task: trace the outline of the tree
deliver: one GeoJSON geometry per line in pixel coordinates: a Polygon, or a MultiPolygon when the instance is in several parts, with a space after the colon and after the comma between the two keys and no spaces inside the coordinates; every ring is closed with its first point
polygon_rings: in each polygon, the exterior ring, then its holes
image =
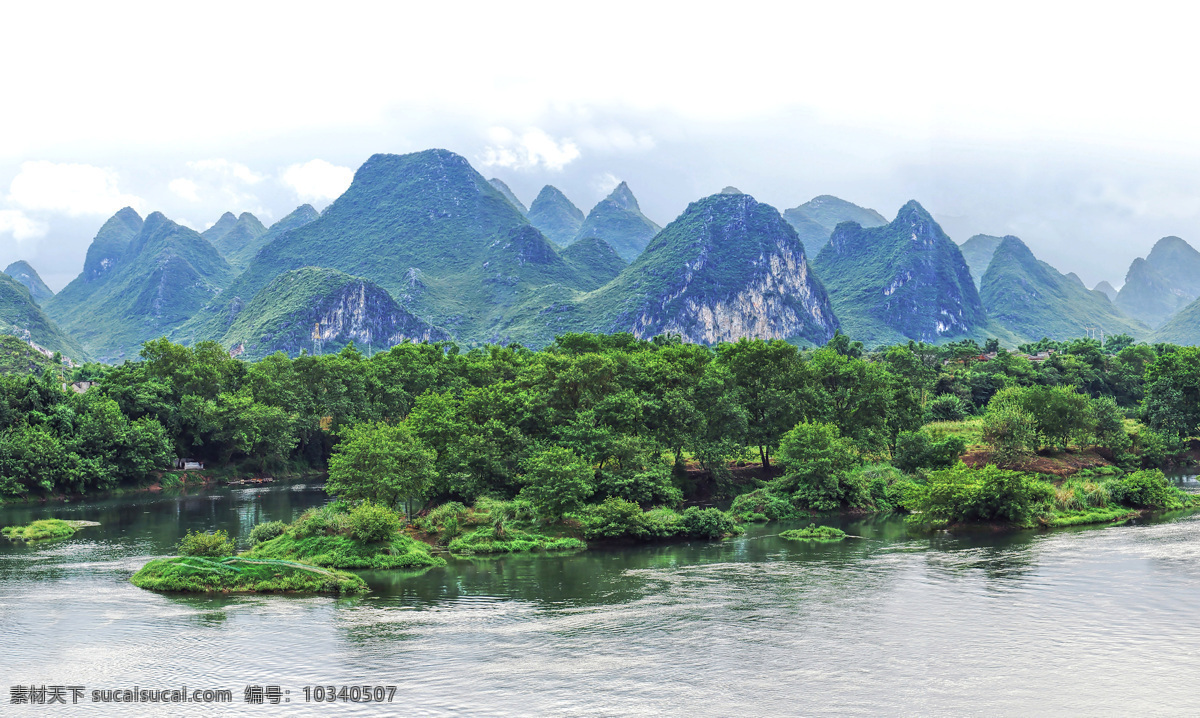
{"type": "Polygon", "coordinates": [[[763,467],[770,467],[770,455],[782,436],[804,414],[794,389],[802,383],[803,365],[794,346],[780,340],[742,339],[735,343],[720,345],[717,350],[719,363],[728,369],[747,417],[747,443],[758,448],[763,467]]]}
{"type": "Polygon", "coordinates": [[[786,433],[781,440],[778,457],[785,470],[785,475],[773,484],[780,491],[793,492],[796,498],[818,510],[833,510],[847,497],[848,487],[843,480],[845,474],[860,462],[852,440],[842,437],[837,426],[827,423],[815,423],[801,422],[786,433]]]}
{"type": "Polygon", "coordinates": [[[1179,347],[1176,351],[1163,353],[1145,368],[1145,397],[1143,405],[1143,419],[1148,426],[1156,431],[1182,438],[1193,435],[1200,426],[1200,347],[1179,347]]]}
{"type": "Polygon", "coordinates": [[[521,494],[528,498],[541,518],[548,523],[561,518],[564,513],[574,510],[593,493],[594,468],[569,449],[552,447],[534,454],[527,462],[522,480],[526,485],[521,494]]]}
{"type": "Polygon", "coordinates": [[[416,438],[406,425],[369,422],[352,426],[343,430],[342,441],[334,450],[329,462],[329,479],[326,485],[327,492],[352,501],[371,501],[393,508],[404,499],[407,515],[412,518],[412,500],[424,494],[434,477],[435,453],[416,438]]]}

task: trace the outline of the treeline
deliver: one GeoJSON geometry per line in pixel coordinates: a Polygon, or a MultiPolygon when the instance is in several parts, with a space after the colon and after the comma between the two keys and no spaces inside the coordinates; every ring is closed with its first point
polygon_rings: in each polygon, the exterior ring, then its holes
{"type": "MultiPolygon", "coordinates": [[[[665,336],[646,341],[627,335],[568,334],[542,350],[494,345],[465,350],[451,343],[403,344],[367,357],[351,346],[333,356],[273,356],[247,364],[210,341],[188,348],[163,339],[146,343],[139,359],[115,366],[86,365],[73,378],[99,382],[82,396],[61,389],[57,372],[0,378],[0,492],[8,495],[83,490],[142,483],[176,457],[195,458],[249,472],[326,467],[337,443],[355,427],[392,425],[431,460],[424,497],[444,501],[544,493],[534,477],[548,475],[547,458],[588,468],[586,486],[573,489],[580,501],[600,502],[610,496],[645,506],[678,503],[686,486],[684,466],[708,470],[719,492],[730,492],[731,464],[750,461],[771,468],[811,446],[841,447],[854,456],[856,465],[890,461],[908,472],[956,459],[961,443],[922,426],[979,415],[996,450],[1023,453],[1047,445],[1100,443],[1140,460],[1123,420],[1141,419],[1136,441],[1158,447],[1163,461],[1179,452],[1200,423],[1200,349],[1084,340],[1025,349],[1055,351],[1040,363],[1002,351],[985,361],[989,348],[968,341],[940,346],[912,343],[870,351],[838,334],[826,347],[806,351],[781,341],[744,340],[711,348],[665,336]],[[1064,406],[1071,409],[1069,427],[1052,421],[1064,406]]],[[[836,486],[823,489],[796,485],[823,507],[846,499],[836,486]]],[[[845,469],[829,466],[821,481],[845,469]]]]}

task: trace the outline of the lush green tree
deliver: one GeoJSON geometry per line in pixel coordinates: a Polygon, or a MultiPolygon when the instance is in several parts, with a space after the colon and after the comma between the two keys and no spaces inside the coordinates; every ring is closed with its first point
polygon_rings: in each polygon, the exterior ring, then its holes
{"type": "Polygon", "coordinates": [[[435,452],[425,446],[404,423],[393,425],[381,422],[370,422],[344,428],[342,438],[329,460],[329,478],[325,488],[327,492],[352,501],[370,501],[394,508],[404,499],[408,516],[412,517],[411,506],[413,499],[423,496],[434,476],[435,452]]]}
{"type": "Polygon", "coordinates": [[[1200,347],[1181,347],[1174,351],[1159,354],[1146,368],[1145,379],[1145,397],[1143,407],[1143,419],[1148,426],[1157,431],[1180,437],[1194,436],[1200,426],[1200,347]]]}
{"type": "Polygon", "coordinates": [[[801,422],[786,433],[780,443],[778,458],[785,471],[785,475],[773,483],[773,490],[791,493],[796,500],[819,510],[833,510],[847,498],[848,490],[844,475],[860,462],[859,456],[852,440],[842,436],[837,426],[829,423],[818,423],[801,422]]]}
{"type": "Polygon", "coordinates": [[[594,491],[593,483],[595,472],[592,466],[568,449],[560,447],[552,447],[536,453],[527,460],[522,480],[526,487],[520,493],[531,502],[540,517],[545,521],[552,522],[580,506],[594,491]]]}

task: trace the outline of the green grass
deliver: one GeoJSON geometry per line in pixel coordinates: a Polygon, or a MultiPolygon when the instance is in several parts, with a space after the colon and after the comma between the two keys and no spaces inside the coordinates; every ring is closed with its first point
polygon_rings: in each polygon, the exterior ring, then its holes
{"type": "Polygon", "coordinates": [[[833,542],[842,540],[846,537],[846,533],[839,529],[829,526],[817,526],[811,523],[808,527],[800,529],[795,529],[779,533],[781,538],[792,540],[809,540],[833,542]]]}
{"type": "Polygon", "coordinates": [[[454,539],[449,544],[449,549],[452,553],[463,554],[477,554],[516,553],[536,551],[562,551],[581,550],[587,547],[585,542],[577,538],[562,536],[550,536],[510,528],[505,530],[503,539],[496,537],[493,527],[482,527],[454,539]]]}
{"type": "Polygon", "coordinates": [[[938,432],[948,435],[958,436],[963,439],[968,449],[984,446],[982,439],[982,418],[968,418],[960,421],[937,421],[926,424],[924,428],[933,432],[938,432]]]}
{"type": "Polygon", "coordinates": [[[317,566],[345,569],[374,569],[419,568],[445,565],[445,560],[431,555],[426,545],[410,537],[398,534],[390,541],[366,544],[344,535],[322,535],[297,537],[292,530],[276,538],[260,543],[241,556],[248,558],[300,561],[317,566]]]}
{"type": "Polygon", "coordinates": [[[131,582],[137,587],[152,591],[190,593],[330,593],[342,595],[363,593],[367,591],[366,583],[358,575],[285,561],[258,561],[240,557],[232,557],[217,560],[197,557],[175,557],[151,560],[130,578],[131,582]]]}
{"type": "Polygon", "coordinates": [[[3,535],[11,540],[34,541],[70,537],[80,528],[91,525],[98,525],[93,522],[77,521],[67,521],[56,519],[45,519],[32,522],[25,526],[13,526],[5,527],[0,531],[3,535]]]}
{"type": "Polygon", "coordinates": [[[1123,506],[1115,505],[1116,506],[1094,507],[1079,511],[1064,512],[1059,510],[1047,517],[1041,519],[1042,525],[1049,527],[1060,527],[1110,522],[1135,516],[1140,512],[1123,506]]]}

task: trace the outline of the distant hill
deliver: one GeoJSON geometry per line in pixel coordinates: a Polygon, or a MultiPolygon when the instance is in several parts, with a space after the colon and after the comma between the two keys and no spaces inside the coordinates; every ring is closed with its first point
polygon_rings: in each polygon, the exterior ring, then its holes
{"type": "Polygon", "coordinates": [[[589,237],[576,240],[560,252],[563,259],[577,271],[587,282],[579,288],[587,290],[598,288],[615,278],[629,264],[616,253],[616,251],[603,240],[597,237],[589,237]]]}
{"type": "Polygon", "coordinates": [[[356,173],[350,188],[314,221],[285,233],[261,249],[240,276],[183,329],[184,334],[215,338],[225,335],[238,311],[280,274],[307,266],[325,267],[369,280],[386,290],[399,304],[464,341],[482,341],[492,337],[499,318],[534,288],[555,283],[575,290],[590,285],[536,228],[461,156],[444,150],[430,150],[406,155],[373,155],[356,173]]]}
{"type": "Polygon", "coordinates": [[[716,194],[691,203],[685,211],[654,237],[647,249],[612,281],[589,294],[572,293],[560,287],[546,287],[535,292],[520,310],[513,312],[502,334],[526,343],[543,344],[564,331],[629,332],[642,338],[673,332],[688,341],[712,344],[746,337],[787,339],[807,344],[824,344],[838,327],[823,286],[811,272],[803,248],[793,228],[771,207],[743,194],[716,194]]]}
{"type": "Polygon", "coordinates": [[[976,234],[960,245],[960,250],[967,265],[977,289],[980,287],[982,279],[993,256],[1003,238],[999,237],[981,234],[976,234]]]}
{"type": "Polygon", "coordinates": [[[530,206],[527,215],[530,223],[537,228],[549,239],[560,247],[566,246],[576,237],[585,218],[583,213],[558,189],[546,184],[530,206]]]}
{"type": "MultiPolygon", "coordinates": [[[[88,268],[62,291],[46,302],[46,312],[82,344],[87,352],[98,359],[112,361],[124,356],[136,355],[144,341],[162,336],[169,336],[228,284],[234,273],[216,249],[196,231],[175,223],[157,211],[149,216],[107,268],[90,279],[88,268]]],[[[93,244],[101,243],[113,249],[117,246],[108,232],[118,213],[102,230],[93,244]]],[[[130,229],[137,223],[121,222],[122,227],[130,229]]]]}
{"type": "Polygon", "coordinates": [[[232,213],[226,212],[214,226],[200,234],[215,247],[231,266],[238,270],[243,269],[245,264],[261,246],[258,240],[268,232],[267,228],[252,213],[244,212],[230,223],[227,218],[233,218],[232,213]]]}
{"type": "Polygon", "coordinates": [[[1148,333],[1147,327],[1121,313],[1103,293],[1089,290],[1077,279],[1063,275],[1048,264],[1038,260],[1021,240],[1007,235],[997,248],[983,279],[980,292],[983,304],[991,320],[1025,341],[1035,341],[1044,337],[1059,340],[1085,337],[1089,327],[1101,328],[1106,335],[1125,333],[1143,339],[1148,333]]]}
{"type": "Polygon", "coordinates": [[[1115,303],[1125,313],[1153,327],[1162,325],[1172,316],[1200,296],[1200,253],[1185,241],[1173,236],[1159,240],[1145,259],[1137,258],[1131,265],[1115,303]]]}
{"type": "Polygon", "coordinates": [[[529,210],[515,195],[506,183],[497,178],[492,178],[487,181],[495,188],[516,208],[520,211],[522,215],[527,215],[529,210]]]}
{"type": "Polygon", "coordinates": [[[0,374],[32,374],[39,375],[49,369],[59,369],[53,359],[34,348],[27,342],[15,336],[7,335],[0,335],[0,374]]]}
{"type": "Polygon", "coordinates": [[[61,329],[34,301],[28,289],[7,274],[0,274],[0,334],[14,335],[25,341],[31,341],[51,351],[58,351],[70,359],[81,361],[88,359],[88,355],[78,342],[61,329]]]}
{"type": "Polygon", "coordinates": [[[253,360],[280,351],[295,357],[302,350],[315,350],[314,335],[318,333],[323,351],[337,351],[352,341],[362,349],[382,350],[405,341],[436,341],[450,338],[447,333],[425,322],[403,308],[382,288],[372,282],[331,269],[308,267],[284,273],[272,281],[239,312],[220,342],[237,354],[253,360]]]}
{"type": "Polygon", "coordinates": [[[35,302],[40,305],[47,299],[53,296],[54,292],[45,284],[34,268],[23,260],[11,263],[3,272],[13,278],[28,289],[35,302]]]}
{"type": "Polygon", "coordinates": [[[888,223],[884,217],[874,210],[862,207],[830,195],[821,195],[799,206],[784,211],[783,216],[796,230],[805,247],[808,257],[817,257],[838,224],[848,221],[857,223],[865,228],[881,226],[888,223]]]}
{"type": "Polygon", "coordinates": [[[588,237],[600,237],[626,262],[631,262],[642,252],[653,237],[662,229],[642,213],[635,197],[625,182],[621,182],[606,198],[602,200],[590,211],[572,241],[588,237]]]}
{"type": "Polygon", "coordinates": [[[1107,280],[1101,280],[1093,289],[1093,291],[1097,291],[1105,295],[1110,301],[1114,301],[1118,295],[1117,291],[1107,280]]]}
{"type": "Polygon", "coordinates": [[[1153,334],[1153,341],[1195,346],[1200,344],[1200,299],[1196,299],[1176,313],[1153,334]]]}
{"type": "Polygon", "coordinates": [[[839,224],[814,264],[825,284],[845,334],[869,345],[914,340],[933,342],[973,335],[988,323],[981,302],[961,251],[919,203],[910,200],[891,223],[869,229],[853,223],[839,224]]]}

